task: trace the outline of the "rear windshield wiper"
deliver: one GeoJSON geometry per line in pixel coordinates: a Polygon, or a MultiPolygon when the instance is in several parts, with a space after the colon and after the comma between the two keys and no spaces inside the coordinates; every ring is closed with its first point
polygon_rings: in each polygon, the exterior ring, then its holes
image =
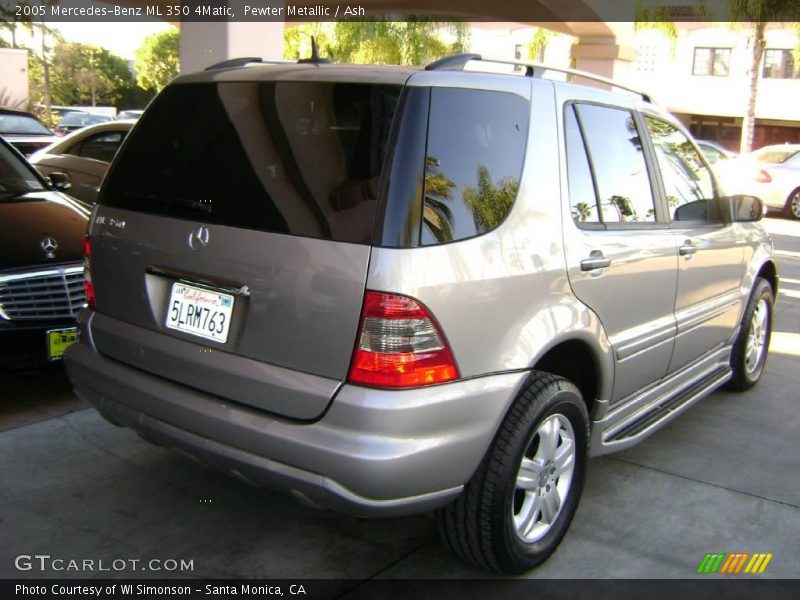
{"type": "Polygon", "coordinates": [[[213,211],[213,203],[209,200],[200,200],[189,198],[159,194],[150,194],[130,192],[126,192],[121,195],[126,198],[137,198],[153,202],[170,205],[176,205],[206,214],[211,214],[213,211]]]}

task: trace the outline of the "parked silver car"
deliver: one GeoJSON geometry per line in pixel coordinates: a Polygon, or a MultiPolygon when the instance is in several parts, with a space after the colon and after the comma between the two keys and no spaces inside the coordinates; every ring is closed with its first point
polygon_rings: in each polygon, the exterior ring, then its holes
{"type": "Polygon", "coordinates": [[[735,160],[728,161],[717,171],[727,191],[751,194],[760,197],[766,206],[795,219],[800,219],[800,144],[782,144],[763,147],[749,154],[743,155],[735,160]]]}
{"type": "Polygon", "coordinates": [[[544,561],[562,539],[578,506],[588,457],[633,446],[726,382],[739,391],[756,384],[765,366],[778,281],[771,240],[759,224],[763,208],[756,197],[721,198],[712,172],[681,124],[645,97],[548,80],[532,65],[523,76],[462,71],[477,55],[446,58],[424,69],[320,64],[265,65],[240,63],[180,77],[156,98],[126,142],[102,187],[85,247],[90,308],[82,313],[80,342],[66,352],[66,365],[76,392],[109,419],[253,484],[278,487],[306,503],[370,517],[435,511],[443,538],[456,555],[487,569],[516,574],[544,561]]]}
{"type": "Polygon", "coordinates": [[[85,127],[74,132],[30,156],[29,160],[43,175],[47,176],[54,172],[62,172],[69,176],[72,185],[69,191],[70,195],[91,204],[96,198],[100,184],[107,171],[111,161],[135,122],[130,120],[115,120],[85,127]]]}

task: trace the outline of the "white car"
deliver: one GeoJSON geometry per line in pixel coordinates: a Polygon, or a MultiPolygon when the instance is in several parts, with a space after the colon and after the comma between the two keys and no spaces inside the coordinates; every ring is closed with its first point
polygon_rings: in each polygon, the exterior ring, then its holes
{"type": "Polygon", "coordinates": [[[119,147],[135,123],[133,120],[114,120],[83,128],[30,155],[29,160],[43,175],[47,176],[54,172],[63,172],[71,178],[71,187],[67,193],[90,204],[94,202],[100,184],[109,166],[119,147]]]}
{"type": "Polygon", "coordinates": [[[749,154],[714,165],[727,193],[755,195],[761,199],[767,207],[783,212],[790,217],[800,220],[800,144],[782,144],[763,147],[749,154]]]}

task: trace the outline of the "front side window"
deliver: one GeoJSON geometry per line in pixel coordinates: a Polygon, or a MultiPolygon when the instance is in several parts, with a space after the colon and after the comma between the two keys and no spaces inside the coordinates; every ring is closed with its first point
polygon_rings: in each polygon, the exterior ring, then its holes
{"type": "Polygon", "coordinates": [[[719,218],[716,208],[713,179],[710,171],[703,161],[699,153],[684,134],[674,126],[661,120],[646,115],[645,119],[656,154],[658,166],[662,177],[668,208],[672,221],[715,221],[719,218]]]}
{"type": "Polygon", "coordinates": [[[425,161],[424,192],[421,244],[428,245],[469,238],[494,229],[502,222],[514,203],[518,190],[527,139],[529,102],[518,95],[503,92],[446,88],[434,88],[431,93],[427,149],[425,161]]]}
{"type": "MultiPolygon", "coordinates": [[[[644,156],[641,138],[632,112],[624,109],[577,103],[574,108],[584,138],[589,160],[592,166],[597,197],[597,209],[584,199],[588,194],[585,181],[578,190],[584,190],[573,201],[588,204],[588,212],[573,203],[573,217],[576,213],[586,215],[585,221],[598,214],[602,223],[652,223],[656,221],[654,199],[644,156]]],[[[570,161],[581,160],[573,156],[570,161]]]]}
{"type": "Polygon", "coordinates": [[[699,76],[714,76],[725,77],[729,75],[731,48],[696,48],[694,54],[694,58],[692,74],[699,76]]]}
{"type": "Polygon", "coordinates": [[[796,69],[794,57],[792,50],[786,49],[766,49],[764,53],[764,58],[762,74],[762,78],[790,79],[800,77],[800,69],[796,69]]]}

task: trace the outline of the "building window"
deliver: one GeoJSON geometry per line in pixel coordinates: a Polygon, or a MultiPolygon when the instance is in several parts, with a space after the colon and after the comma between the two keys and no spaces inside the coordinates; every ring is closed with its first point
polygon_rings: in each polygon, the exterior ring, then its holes
{"type": "Polygon", "coordinates": [[[729,75],[731,48],[695,48],[692,74],[700,76],[717,76],[724,77],[729,75]]]}
{"type": "Polygon", "coordinates": [[[796,68],[793,51],[788,49],[766,49],[764,53],[764,60],[762,74],[763,78],[789,79],[800,77],[800,71],[796,68]]]}
{"type": "Polygon", "coordinates": [[[656,71],[656,66],[659,52],[655,44],[641,44],[638,48],[638,57],[635,63],[636,68],[640,72],[647,72],[651,73],[656,71]]]}

